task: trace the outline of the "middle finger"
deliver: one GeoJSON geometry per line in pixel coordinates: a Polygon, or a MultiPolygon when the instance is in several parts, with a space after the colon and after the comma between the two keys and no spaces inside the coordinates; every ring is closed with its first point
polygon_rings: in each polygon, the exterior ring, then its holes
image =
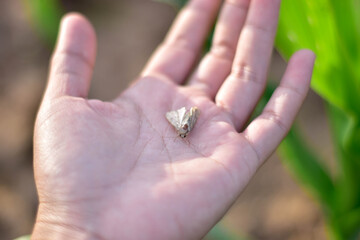
{"type": "Polygon", "coordinates": [[[219,90],[216,96],[216,103],[227,111],[232,116],[234,125],[238,129],[242,128],[252,112],[258,101],[265,87],[268,67],[270,62],[273,46],[274,38],[276,33],[279,10],[281,0],[252,0],[250,6],[248,15],[239,40],[236,55],[233,64],[231,72],[219,90]]]}
{"type": "Polygon", "coordinates": [[[250,0],[226,0],[223,5],[216,26],[213,40],[210,52],[206,54],[190,81],[190,85],[202,88],[209,97],[213,98],[226,77],[229,75],[240,33],[246,18],[247,13],[250,2],[250,0]]]}

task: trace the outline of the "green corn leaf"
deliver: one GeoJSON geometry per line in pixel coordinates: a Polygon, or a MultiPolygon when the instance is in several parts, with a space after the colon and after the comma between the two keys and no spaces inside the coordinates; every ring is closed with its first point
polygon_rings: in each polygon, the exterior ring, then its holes
{"type": "MultiPolygon", "coordinates": [[[[356,74],[358,77],[359,70],[358,66],[359,60],[360,48],[359,44],[360,40],[360,22],[357,22],[356,14],[358,14],[359,9],[359,1],[355,0],[348,0],[342,1],[334,0],[330,0],[329,3],[331,7],[335,22],[337,33],[338,40],[340,47],[343,52],[345,57],[350,65],[349,67],[353,69],[357,72],[356,74]]],[[[355,79],[355,81],[359,82],[359,78],[355,79]]]]}
{"type": "Polygon", "coordinates": [[[356,39],[360,38],[359,31],[354,30],[356,25],[350,23],[348,26],[348,21],[354,22],[354,9],[354,5],[351,0],[338,1],[336,0],[325,0],[309,1],[301,0],[297,1],[287,0],[283,0],[282,5],[279,23],[279,28],[276,40],[276,45],[280,52],[288,59],[296,50],[303,48],[311,48],[317,55],[317,62],[314,72],[314,76],[312,84],[313,89],[331,103],[341,109],[350,113],[356,113],[360,114],[360,105],[355,103],[359,102],[359,96],[357,93],[360,89],[359,81],[360,73],[354,66],[358,63],[359,49],[355,43],[356,39]],[[352,35],[352,39],[347,41],[348,35],[352,35]]]}
{"type": "Polygon", "coordinates": [[[360,235],[360,207],[350,211],[350,212],[340,218],[339,221],[344,232],[351,233],[353,233],[349,235],[349,239],[359,239],[360,235]]]}
{"type": "Polygon", "coordinates": [[[305,141],[301,138],[299,133],[297,129],[293,127],[290,131],[288,135],[281,144],[279,148],[279,152],[282,157],[284,163],[291,171],[295,176],[323,205],[327,210],[333,208],[334,202],[334,194],[335,192],[333,180],[332,180],[327,171],[317,158],[308,148],[305,144],[305,141]]]}
{"type": "MultiPolygon", "coordinates": [[[[331,104],[343,111],[345,115],[350,116],[354,124],[350,134],[344,135],[341,139],[337,139],[336,144],[341,145],[346,149],[359,156],[360,143],[359,139],[360,102],[360,66],[359,60],[360,18],[357,14],[360,13],[360,5],[359,1],[348,0],[340,1],[334,0],[300,1],[283,0],[278,32],[276,40],[276,46],[283,55],[288,58],[297,50],[303,48],[311,48],[317,55],[317,62],[314,70],[314,74],[312,84],[313,89],[322,96],[331,104]]],[[[349,125],[343,125],[342,131],[349,131],[349,125]]]]}
{"type": "Polygon", "coordinates": [[[45,40],[51,45],[55,45],[56,40],[60,21],[62,16],[64,12],[61,5],[59,0],[22,0],[29,14],[33,24],[36,29],[45,40]]]}
{"type": "MultiPolygon", "coordinates": [[[[337,211],[341,214],[352,209],[360,206],[360,173],[359,175],[360,168],[359,157],[355,154],[351,154],[352,151],[344,145],[338,144],[336,150],[339,168],[337,187],[337,211]]],[[[333,135],[333,139],[340,139],[337,141],[346,141],[343,139],[352,139],[352,136],[356,133],[354,129],[359,129],[353,119],[334,106],[330,105],[327,108],[330,119],[330,124],[332,128],[333,135]]],[[[348,144],[355,145],[359,143],[355,141],[348,144]]]]}
{"type": "Polygon", "coordinates": [[[311,48],[318,56],[311,87],[329,103],[329,115],[334,137],[334,144],[337,151],[338,167],[338,174],[335,186],[335,198],[330,221],[334,232],[334,236],[351,236],[350,230],[355,228],[347,226],[347,220],[345,216],[360,206],[360,95],[360,45],[360,1],[350,0],[339,1],[335,0],[300,1],[283,0],[278,33],[276,40],[276,46],[287,59],[297,50],[303,48],[311,48]],[[341,224],[337,219],[343,219],[341,224]]]}

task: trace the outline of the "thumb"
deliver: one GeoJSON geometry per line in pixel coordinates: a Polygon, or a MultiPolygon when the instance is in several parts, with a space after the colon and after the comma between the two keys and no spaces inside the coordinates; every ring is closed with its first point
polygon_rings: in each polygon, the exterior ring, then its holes
{"type": "Polygon", "coordinates": [[[64,96],[87,97],[88,92],[95,62],[96,52],[96,34],[90,22],[83,16],[77,13],[69,13],[62,20],[57,45],[51,61],[50,71],[48,85],[45,95],[45,99],[48,98],[52,99],[57,97],[64,96]]]}

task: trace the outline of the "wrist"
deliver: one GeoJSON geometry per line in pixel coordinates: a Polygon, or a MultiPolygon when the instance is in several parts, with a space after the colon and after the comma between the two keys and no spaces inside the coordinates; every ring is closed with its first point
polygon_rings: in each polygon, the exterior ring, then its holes
{"type": "Polygon", "coordinates": [[[34,227],[33,234],[32,232],[31,240],[35,240],[56,239],[71,239],[78,240],[93,239],[93,238],[84,232],[74,228],[75,227],[64,226],[63,224],[59,223],[44,221],[37,221],[34,227]]]}
{"type": "Polygon", "coordinates": [[[39,207],[35,225],[32,233],[31,240],[54,239],[66,239],[83,240],[102,239],[102,238],[93,233],[86,228],[81,226],[78,221],[80,217],[71,216],[64,211],[62,214],[55,213],[50,207],[40,204],[39,207]]]}

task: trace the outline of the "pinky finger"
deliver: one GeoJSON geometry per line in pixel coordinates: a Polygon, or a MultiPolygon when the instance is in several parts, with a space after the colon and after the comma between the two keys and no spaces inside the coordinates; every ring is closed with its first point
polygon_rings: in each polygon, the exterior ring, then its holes
{"type": "Polygon", "coordinates": [[[242,134],[252,147],[258,156],[260,162],[264,161],[276,148],[287,134],[307,94],[310,84],[315,57],[314,53],[308,50],[301,50],[293,55],[293,56],[289,62],[288,66],[280,85],[275,91],[266,106],[261,115],[252,121],[242,134]]]}

